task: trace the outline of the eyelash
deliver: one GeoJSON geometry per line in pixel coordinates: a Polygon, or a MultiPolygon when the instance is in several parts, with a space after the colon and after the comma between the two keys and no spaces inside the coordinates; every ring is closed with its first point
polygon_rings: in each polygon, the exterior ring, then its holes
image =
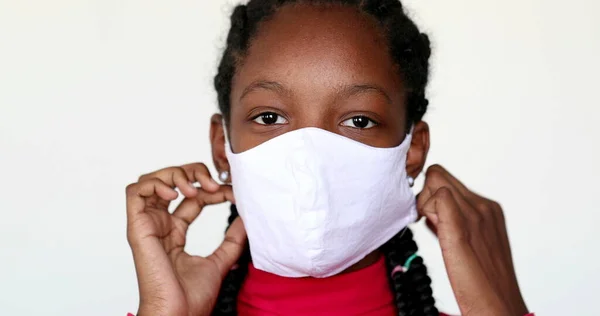
{"type": "Polygon", "coordinates": [[[379,125],[379,123],[375,121],[364,115],[356,115],[342,122],[341,125],[344,126],[356,129],[363,130],[372,128],[378,125],[379,125]],[[366,121],[366,126],[362,127],[354,125],[357,123],[357,119],[367,120],[366,121]],[[345,125],[346,122],[351,122],[347,125],[345,125]]]}
{"type": "MultiPolygon", "coordinates": [[[[364,115],[356,115],[342,122],[340,125],[360,130],[369,129],[379,125],[379,123],[375,121],[364,115]],[[358,123],[364,123],[357,120],[366,120],[366,125],[363,127],[355,125],[358,123]]],[[[268,126],[273,125],[281,125],[289,123],[283,116],[274,112],[263,112],[253,117],[252,121],[260,125],[268,126]],[[270,120],[275,122],[270,123],[264,121],[270,120]]]]}
{"type": "Polygon", "coordinates": [[[270,125],[280,125],[287,124],[287,120],[281,115],[274,112],[263,112],[253,117],[252,120],[253,121],[258,124],[267,126],[270,125]],[[265,123],[265,118],[269,116],[272,116],[268,119],[272,119],[272,117],[276,117],[275,122],[271,123],[265,123]],[[281,118],[285,122],[279,122],[281,118]],[[258,120],[262,118],[262,123],[258,120]]]}

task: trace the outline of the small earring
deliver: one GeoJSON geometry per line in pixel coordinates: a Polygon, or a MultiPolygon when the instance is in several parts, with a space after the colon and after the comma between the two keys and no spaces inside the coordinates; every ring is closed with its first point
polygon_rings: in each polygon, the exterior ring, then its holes
{"type": "Polygon", "coordinates": [[[409,176],[408,175],[407,179],[409,186],[412,187],[414,186],[415,179],[413,177],[409,176]]]}
{"type": "Polygon", "coordinates": [[[219,179],[224,183],[228,181],[229,180],[229,176],[230,176],[228,171],[223,171],[219,173],[219,179]]]}

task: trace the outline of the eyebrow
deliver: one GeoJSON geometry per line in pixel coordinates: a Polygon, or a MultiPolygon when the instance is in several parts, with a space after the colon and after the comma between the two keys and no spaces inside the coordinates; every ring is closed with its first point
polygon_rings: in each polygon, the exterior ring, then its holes
{"type": "MultiPolygon", "coordinates": [[[[357,95],[374,92],[381,95],[386,99],[388,103],[392,103],[391,97],[387,94],[383,88],[377,85],[371,84],[355,84],[351,85],[347,85],[341,86],[338,90],[338,97],[342,97],[346,98],[357,95]]],[[[249,93],[259,89],[269,90],[281,94],[290,95],[291,91],[278,82],[263,80],[258,80],[253,82],[244,89],[240,97],[240,101],[249,93]]]]}
{"type": "Polygon", "coordinates": [[[366,93],[374,92],[381,95],[386,98],[388,103],[392,104],[392,100],[390,96],[385,91],[382,87],[372,84],[357,84],[353,85],[342,86],[340,90],[340,95],[347,98],[352,96],[361,94],[366,93]]]}
{"type": "Polygon", "coordinates": [[[258,80],[253,82],[245,88],[240,97],[241,101],[247,94],[256,90],[265,89],[263,90],[268,90],[276,92],[280,94],[290,94],[290,91],[281,84],[274,81],[258,80]]]}

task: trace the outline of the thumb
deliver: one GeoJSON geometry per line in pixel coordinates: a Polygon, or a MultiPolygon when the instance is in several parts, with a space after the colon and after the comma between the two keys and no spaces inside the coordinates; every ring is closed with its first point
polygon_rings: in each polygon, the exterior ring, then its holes
{"type": "Polygon", "coordinates": [[[242,220],[239,216],[232,224],[227,231],[223,242],[208,259],[213,260],[216,264],[222,276],[224,277],[235,263],[237,262],[245,248],[247,240],[246,232],[242,220]]]}

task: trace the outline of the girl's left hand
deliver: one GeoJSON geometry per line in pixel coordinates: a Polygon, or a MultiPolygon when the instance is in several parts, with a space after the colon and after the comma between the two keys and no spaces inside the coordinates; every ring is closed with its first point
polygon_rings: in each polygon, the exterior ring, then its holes
{"type": "Polygon", "coordinates": [[[511,252],[502,209],[499,204],[473,193],[441,166],[434,165],[427,170],[425,184],[422,192],[418,196],[417,205],[420,215],[425,216],[429,226],[438,236],[447,272],[460,309],[463,316],[498,315],[522,316],[527,314],[527,308],[521,295],[513,265],[511,252]]]}

